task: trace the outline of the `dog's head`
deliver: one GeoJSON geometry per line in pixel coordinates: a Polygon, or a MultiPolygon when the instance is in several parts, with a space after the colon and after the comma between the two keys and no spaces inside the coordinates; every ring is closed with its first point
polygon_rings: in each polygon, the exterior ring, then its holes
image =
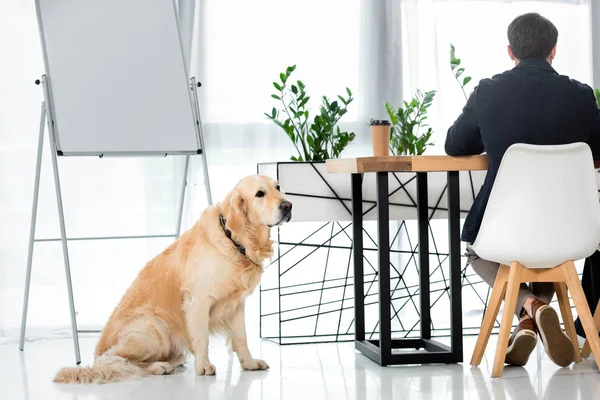
{"type": "Polygon", "coordinates": [[[227,228],[236,234],[241,234],[247,225],[255,227],[262,225],[268,227],[279,226],[286,222],[290,222],[292,215],[292,203],[287,200],[278,183],[273,179],[269,177],[261,175],[252,175],[241,180],[223,202],[222,207],[223,216],[226,220],[227,228]]]}

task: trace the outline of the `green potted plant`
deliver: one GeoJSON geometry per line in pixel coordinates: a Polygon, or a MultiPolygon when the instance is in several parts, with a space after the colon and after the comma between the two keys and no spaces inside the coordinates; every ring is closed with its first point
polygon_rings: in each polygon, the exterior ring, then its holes
{"type": "Polygon", "coordinates": [[[355,138],[355,133],[342,131],[338,124],[340,120],[347,112],[348,105],[354,100],[350,89],[346,88],[347,97],[338,94],[337,100],[331,101],[326,96],[322,97],[318,112],[311,118],[309,106],[310,97],[306,91],[306,86],[302,81],[298,80],[294,83],[290,81],[291,74],[295,71],[297,65],[293,65],[280,74],[280,81],[272,83],[277,92],[270,96],[279,102],[280,109],[274,106],[270,113],[265,113],[266,117],[282,129],[292,141],[299,155],[291,157],[292,161],[302,162],[307,161],[323,161],[333,158],[338,158],[342,152],[355,138]]]}
{"type": "Polygon", "coordinates": [[[278,126],[291,141],[296,151],[291,157],[291,161],[258,164],[258,172],[278,180],[287,197],[293,204],[293,222],[277,229],[277,257],[272,267],[265,270],[260,289],[260,337],[284,344],[293,344],[299,340],[289,336],[300,337],[309,342],[316,333],[317,322],[307,319],[299,326],[292,321],[285,321],[293,312],[297,317],[312,312],[308,308],[291,312],[289,304],[303,304],[309,296],[318,297],[310,301],[319,302],[319,293],[313,290],[307,293],[306,290],[317,287],[312,281],[315,275],[322,275],[326,271],[336,274],[336,267],[328,265],[329,253],[343,251],[339,249],[332,250],[327,247],[334,240],[350,248],[351,240],[348,236],[351,230],[346,222],[351,220],[350,188],[348,177],[340,174],[326,174],[325,161],[339,156],[356,137],[355,133],[342,129],[339,123],[346,114],[354,99],[351,90],[346,88],[345,93],[332,99],[325,96],[310,97],[307,85],[301,80],[292,79],[296,65],[287,68],[272,85],[275,90],[271,96],[275,106],[265,114],[267,120],[278,126]],[[300,266],[293,268],[299,263],[298,259],[304,260],[300,266]],[[286,293],[282,300],[282,290],[286,293]]]}
{"type": "Polygon", "coordinates": [[[389,103],[384,104],[392,125],[390,136],[390,150],[393,155],[421,155],[425,152],[426,148],[432,144],[431,139],[434,130],[426,124],[428,110],[432,103],[436,93],[435,91],[430,91],[423,93],[418,90],[410,102],[405,101],[403,106],[395,107],[389,103]],[[422,133],[421,129],[426,129],[422,133]]]}
{"type": "Polygon", "coordinates": [[[354,100],[352,92],[348,87],[343,95],[336,96],[335,100],[322,96],[316,111],[311,110],[311,97],[306,84],[300,80],[291,80],[297,65],[292,65],[279,74],[279,79],[271,84],[276,91],[270,96],[275,100],[275,105],[270,112],[265,113],[266,118],[277,126],[286,134],[293,144],[297,153],[291,156],[291,161],[258,164],[258,173],[273,176],[290,195],[290,201],[299,205],[294,207],[294,222],[318,222],[350,219],[349,206],[337,200],[335,192],[350,196],[346,193],[347,181],[343,176],[325,174],[325,160],[339,157],[356,136],[354,132],[349,132],[341,128],[339,124],[354,100]]]}

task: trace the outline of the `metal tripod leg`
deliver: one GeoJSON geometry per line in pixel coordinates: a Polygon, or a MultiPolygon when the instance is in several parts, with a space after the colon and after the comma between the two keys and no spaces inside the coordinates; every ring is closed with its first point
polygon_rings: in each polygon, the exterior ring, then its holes
{"type": "Polygon", "coordinates": [[[176,235],[177,239],[180,235],[185,199],[188,177],[190,155],[185,156],[184,169],[184,175],[181,189],[179,205],[177,222],[176,229],[176,235]]]}
{"type": "Polygon", "coordinates": [[[191,78],[191,89],[193,94],[192,98],[193,102],[193,108],[196,119],[197,127],[196,125],[199,142],[200,147],[203,166],[204,181],[206,192],[207,202],[209,206],[213,204],[209,178],[208,168],[206,156],[206,151],[203,134],[202,120],[201,119],[198,101],[197,88],[199,84],[197,85],[195,78],[191,78]]]}
{"type": "Polygon", "coordinates": [[[22,352],[24,348],[28,307],[29,295],[31,279],[32,263],[35,235],[40,179],[44,136],[44,128],[46,117],[46,109],[45,102],[42,102],[41,109],[37,156],[33,200],[30,229],[27,264],[22,315],[19,348],[22,352]]]}
{"type": "Polygon", "coordinates": [[[77,365],[81,363],[78,332],[77,327],[73,291],[68,251],[66,231],[64,218],[63,205],[60,185],[55,138],[51,121],[48,117],[48,123],[50,142],[51,155],[53,167],[57,204],[63,254],[66,280],[69,303],[71,323],[75,356],[77,365]]]}
{"type": "Polygon", "coordinates": [[[206,192],[207,200],[209,206],[213,204],[212,199],[210,184],[209,177],[207,161],[206,157],[206,153],[204,145],[204,141],[202,135],[201,136],[201,140],[203,148],[203,152],[201,156],[203,164],[204,180],[206,192]]]}

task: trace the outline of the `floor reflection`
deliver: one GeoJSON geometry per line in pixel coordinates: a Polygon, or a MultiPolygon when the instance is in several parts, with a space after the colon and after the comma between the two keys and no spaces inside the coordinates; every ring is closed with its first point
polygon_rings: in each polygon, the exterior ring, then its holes
{"type": "MultiPolygon", "coordinates": [[[[382,368],[354,351],[352,343],[292,346],[281,346],[256,340],[252,344],[255,353],[269,362],[272,370],[252,372],[241,371],[235,355],[227,353],[221,345],[211,347],[211,358],[217,369],[217,375],[212,377],[195,377],[192,363],[178,369],[174,374],[106,385],[61,385],[52,383],[51,379],[58,368],[72,363],[72,349],[70,340],[52,340],[29,343],[25,352],[19,352],[13,344],[0,346],[0,398],[13,400],[51,400],[58,399],[81,400],[95,399],[116,400],[180,400],[218,400],[222,399],[251,400],[267,399],[304,400],[336,399],[350,400],[391,399],[425,399],[480,400],[505,399],[583,400],[600,398],[600,374],[595,362],[588,360],[568,368],[558,368],[548,360],[541,348],[536,351],[525,368],[507,367],[502,378],[495,380],[490,378],[491,359],[486,357],[479,368],[466,365],[415,365],[382,368]]],[[[83,339],[82,354],[92,354],[95,339],[83,339]]],[[[473,343],[467,338],[465,356],[469,356],[473,343]]],[[[92,361],[84,358],[84,364],[92,361]]]]}

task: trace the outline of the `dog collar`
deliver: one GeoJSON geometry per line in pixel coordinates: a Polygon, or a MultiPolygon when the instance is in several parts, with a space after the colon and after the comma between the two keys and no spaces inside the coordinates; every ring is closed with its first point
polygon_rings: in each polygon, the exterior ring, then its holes
{"type": "Polygon", "coordinates": [[[246,250],[245,247],[235,241],[232,237],[232,233],[226,226],[226,220],[223,215],[224,214],[220,214],[219,219],[224,232],[226,235],[232,242],[240,253],[251,261],[246,254],[246,250]]]}

